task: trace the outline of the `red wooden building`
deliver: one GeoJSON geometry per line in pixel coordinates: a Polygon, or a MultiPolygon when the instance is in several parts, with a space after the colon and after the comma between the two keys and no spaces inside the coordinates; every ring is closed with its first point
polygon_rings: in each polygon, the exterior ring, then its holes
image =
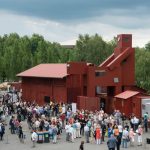
{"type": "Polygon", "coordinates": [[[34,100],[38,103],[42,105],[43,104],[49,99],[56,102],[63,102],[67,103],[76,102],[78,96],[83,95],[81,96],[86,96],[87,94],[87,89],[86,74],[88,67],[92,64],[82,63],[75,63],[71,62],[73,63],[63,64],[41,64],[23,72],[17,75],[17,76],[22,77],[22,85],[23,99],[29,101],[34,101],[34,100]]]}
{"type": "MultiPolygon", "coordinates": [[[[17,75],[17,76],[22,78],[22,83],[23,99],[31,101],[36,100],[39,104],[43,104],[49,99],[53,101],[60,102],[68,102],[66,103],[76,102],[79,109],[86,108],[93,110],[101,107],[107,112],[111,112],[115,109],[119,109],[125,113],[130,114],[134,112],[132,108],[127,110],[124,106],[124,102],[117,100],[117,95],[127,90],[132,90],[136,92],[142,93],[143,91],[135,89],[135,72],[134,65],[135,61],[134,54],[134,48],[132,48],[132,35],[128,34],[122,34],[117,37],[118,42],[117,46],[114,50],[114,53],[100,65],[96,66],[93,64],[81,62],[71,62],[64,64],[41,64],[23,72],[17,75]]],[[[128,100],[125,102],[127,106],[134,101],[128,100]]],[[[131,94],[133,92],[127,92],[121,95],[131,94]]],[[[133,97],[138,100],[140,104],[139,98],[133,97]]],[[[130,95],[127,99],[131,97],[130,95]]]]}

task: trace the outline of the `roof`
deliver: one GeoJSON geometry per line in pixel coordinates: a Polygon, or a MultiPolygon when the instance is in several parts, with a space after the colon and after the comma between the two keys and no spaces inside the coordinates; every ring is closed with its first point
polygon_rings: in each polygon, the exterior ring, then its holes
{"type": "Polygon", "coordinates": [[[127,91],[121,93],[115,96],[115,98],[126,99],[127,99],[136,95],[140,93],[141,92],[135,91],[131,91],[127,90],[127,91]]]}
{"type": "Polygon", "coordinates": [[[62,78],[67,76],[67,64],[41,64],[39,65],[38,65],[32,68],[18,74],[16,75],[19,77],[35,77],[50,78],[62,78]]]}

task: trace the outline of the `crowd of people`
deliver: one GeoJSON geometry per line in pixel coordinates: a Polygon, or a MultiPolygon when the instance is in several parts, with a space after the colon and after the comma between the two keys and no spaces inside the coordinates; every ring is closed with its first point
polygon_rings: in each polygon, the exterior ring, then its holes
{"type": "MultiPolygon", "coordinates": [[[[148,113],[145,113],[142,120],[138,118],[132,114],[130,118],[127,118],[125,114],[123,114],[118,110],[114,110],[113,114],[108,114],[103,111],[105,110],[97,110],[93,111],[83,110],[76,110],[74,113],[70,104],[59,103],[55,103],[51,102],[43,106],[39,106],[39,105],[35,103],[25,102],[19,101],[10,103],[2,101],[0,103],[0,140],[2,140],[5,133],[5,121],[4,123],[6,117],[11,116],[9,123],[10,134],[17,134],[21,143],[25,137],[23,131],[22,122],[27,120],[28,127],[31,133],[31,137],[33,144],[33,148],[38,139],[37,132],[48,131],[50,140],[55,144],[59,142],[58,140],[60,139],[62,134],[66,133],[66,142],[74,142],[78,138],[85,137],[85,143],[91,143],[99,145],[105,142],[110,150],[114,150],[116,146],[118,150],[119,150],[121,145],[123,148],[127,148],[129,144],[134,147],[135,143],[135,136],[137,136],[138,142],[137,140],[139,146],[142,145],[142,141],[143,129],[145,129],[145,132],[148,132],[148,120],[149,118],[148,113]],[[108,138],[107,142],[105,137],[109,137],[108,138]]],[[[84,143],[82,140],[80,147],[83,148],[84,143]]]]}

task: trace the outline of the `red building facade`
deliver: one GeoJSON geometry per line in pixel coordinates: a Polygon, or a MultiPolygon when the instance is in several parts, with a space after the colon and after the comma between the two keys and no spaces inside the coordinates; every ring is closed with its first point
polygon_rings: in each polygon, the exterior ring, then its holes
{"type": "MultiPolygon", "coordinates": [[[[131,90],[135,85],[135,71],[134,67],[135,57],[134,59],[135,50],[132,46],[132,35],[128,34],[122,34],[117,37],[118,42],[113,54],[101,64],[98,67],[93,64],[81,62],[70,62],[66,64],[43,64],[36,66],[17,75],[17,76],[22,78],[22,83],[23,99],[29,101],[35,101],[41,105],[44,104],[47,99],[57,102],[62,102],[69,103],[76,102],[79,109],[85,109],[87,108],[92,110],[97,109],[103,108],[107,112],[111,112],[115,109],[122,109],[120,110],[125,111],[121,108],[123,107],[118,100],[116,104],[116,98],[115,96],[129,89],[131,90]]],[[[127,110],[128,115],[133,112],[131,108],[131,110],[127,110]]],[[[130,100],[125,104],[130,104],[130,100]]]]}

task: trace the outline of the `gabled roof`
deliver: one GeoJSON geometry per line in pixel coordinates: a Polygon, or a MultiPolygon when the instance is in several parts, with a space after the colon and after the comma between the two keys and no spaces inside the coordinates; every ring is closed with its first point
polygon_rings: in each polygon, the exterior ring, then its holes
{"type": "Polygon", "coordinates": [[[115,96],[115,98],[126,99],[130,98],[131,97],[140,93],[141,92],[135,91],[131,91],[127,90],[127,91],[121,93],[115,96]]]}
{"type": "Polygon", "coordinates": [[[50,78],[62,78],[67,76],[67,64],[41,64],[39,65],[38,65],[32,68],[18,74],[16,75],[19,77],[35,77],[50,78]]]}

